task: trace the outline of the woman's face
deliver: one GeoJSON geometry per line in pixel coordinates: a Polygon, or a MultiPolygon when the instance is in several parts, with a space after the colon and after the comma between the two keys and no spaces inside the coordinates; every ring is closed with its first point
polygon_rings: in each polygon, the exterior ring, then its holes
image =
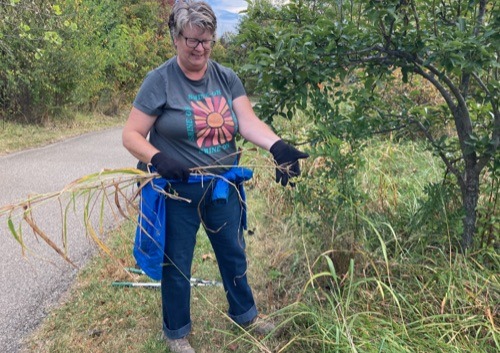
{"type": "Polygon", "coordinates": [[[188,72],[204,72],[206,65],[211,53],[214,39],[213,33],[196,27],[186,27],[174,41],[177,50],[178,60],[182,69],[188,72]]]}

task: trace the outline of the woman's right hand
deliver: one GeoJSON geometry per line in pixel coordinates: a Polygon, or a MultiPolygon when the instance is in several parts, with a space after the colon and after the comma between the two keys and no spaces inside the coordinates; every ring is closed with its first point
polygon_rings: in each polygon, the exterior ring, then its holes
{"type": "Polygon", "coordinates": [[[168,180],[182,180],[183,182],[187,182],[189,178],[190,174],[190,170],[179,161],[166,155],[161,152],[157,152],[151,159],[151,163],[159,174],[163,177],[168,180]]]}

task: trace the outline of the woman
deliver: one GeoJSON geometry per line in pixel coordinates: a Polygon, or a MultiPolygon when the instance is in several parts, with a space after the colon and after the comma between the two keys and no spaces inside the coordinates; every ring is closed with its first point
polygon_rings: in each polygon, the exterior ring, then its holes
{"type": "MultiPolygon", "coordinates": [[[[234,137],[238,132],[247,140],[272,153],[277,164],[276,181],[285,186],[290,178],[300,173],[298,159],[309,157],[281,140],[267,125],[257,118],[240,80],[233,71],[209,59],[214,44],[217,22],[214,12],[208,4],[202,1],[176,1],[169,19],[169,26],[177,55],[147,75],[138,93],[123,132],[123,144],[141,163],[142,169],[148,166],[162,176],[149,190],[150,194],[142,193],[141,206],[145,211],[153,207],[148,217],[156,219],[153,231],[158,235],[156,246],[161,245],[162,259],[155,262],[159,271],[151,273],[161,279],[163,329],[169,349],[173,352],[194,352],[186,338],[191,329],[190,308],[190,275],[197,230],[203,224],[216,255],[229,306],[228,314],[236,324],[260,334],[267,334],[275,328],[272,324],[259,318],[254,299],[246,277],[247,264],[243,234],[245,207],[242,201],[243,191],[241,183],[251,177],[247,170],[237,167],[237,150],[234,137]],[[147,203],[152,199],[159,200],[156,185],[179,197],[160,197],[162,212],[158,211],[158,202],[147,203]],[[223,197],[219,195],[221,179],[225,187],[223,197]],[[191,173],[202,168],[206,176],[191,173]]],[[[139,227],[134,254],[145,259],[143,269],[155,260],[138,244],[152,237],[139,227]]],[[[150,219],[143,224],[152,224],[150,219]]]]}

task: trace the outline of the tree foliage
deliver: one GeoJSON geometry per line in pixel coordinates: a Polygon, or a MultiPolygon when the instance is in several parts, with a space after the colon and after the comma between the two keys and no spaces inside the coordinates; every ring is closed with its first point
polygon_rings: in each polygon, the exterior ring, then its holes
{"type": "Polygon", "coordinates": [[[122,100],[130,98],[147,71],[164,60],[165,56],[174,53],[164,23],[170,7],[164,2],[155,0],[144,1],[134,0],[111,1],[83,0],[10,0],[0,5],[0,114],[6,118],[23,117],[28,122],[38,122],[49,116],[53,117],[68,107],[103,110],[110,113],[116,112],[122,100]]]}
{"type": "MultiPolygon", "coordinates": [[[[52,74],[41,69],[40,60],[46,50],[58,50],[62,41],[58,32],[63,26],[60,6],[55,2],[51,4],[47,1],[35,0],[30,1],[12,0],[1,4],[0,9],[0,101],[3,113],[7,116],[18,112],[27,116],[39,109],[39,104],[44,101],[54,100],[47,104],[47,108],[61,97],[55,97],[57,89],[54,85],[52,74]]],[[[39,115],[43,116],[44,112],[39,111],[39,115]]]]}
{"type": "MultiPolygon", "coordinates": [[[[282,6],[274,6],[270,1],[250,1],[247,17],[240,26],[239,43],[244,44],[251,62],[244,70],[259,78],[258,91],[264,92],[260,107],[262,116],[271,118],[277,114],[292,120],[297,110],[305,111],[316,126],[309,137],[320,153],[336,158],[344,140],[353,147],[359,146],[363,138],[382,132],[424,136],[446,167],[448,180],[458,186],[462,205],[462,248],[470,248],[476,231],[478,202],[481,195],[481,178],[487,173],[491,192],[498,196],[498,147],[500,143],[499,86],[500,11],[496,2],[483,0],[451,1],[397,0],[293,0],[282,6]],[[436,99],[416,100],[424,86],[430,87],[436,99]],[[398,81],[409,85],[410,90],[396,94],[391,90],[398,81]]],[[[487,213],[494,221],[496,205],[487,213]]]]}

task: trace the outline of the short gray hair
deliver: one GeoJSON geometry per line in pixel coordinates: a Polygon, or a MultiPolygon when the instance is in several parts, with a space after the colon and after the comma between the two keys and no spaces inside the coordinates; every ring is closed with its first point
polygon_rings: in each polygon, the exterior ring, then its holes
{"type": "Polygon", "coordinates": [[[214,34],[216,33],[217,25],[217,20],[214,12],[209,4],[204,1],[184,0],[177,0],[172,9],[168,22],[170,33],[173,38],[177,38],[182,31],[184,29],[188,27],[196,27],[214,34]]]}

